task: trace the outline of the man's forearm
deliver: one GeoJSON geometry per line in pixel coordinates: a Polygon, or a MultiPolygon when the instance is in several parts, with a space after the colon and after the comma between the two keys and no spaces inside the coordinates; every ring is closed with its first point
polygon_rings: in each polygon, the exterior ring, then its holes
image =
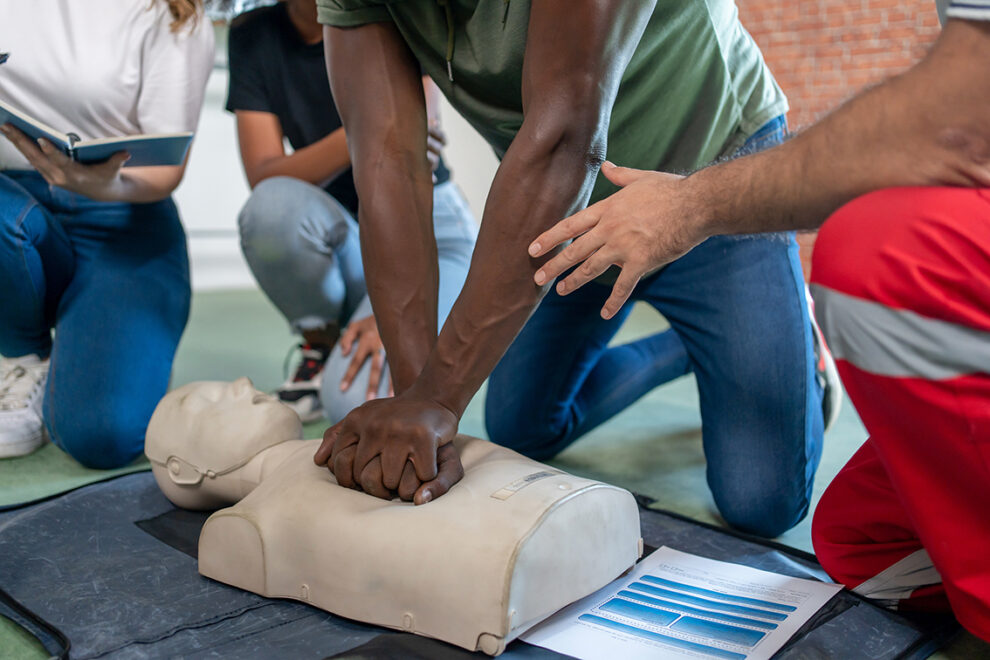
{"type": "Polygon", "coordinates": [[[973,22],[951,21],[927,58],[911,70],[863,93],[787,143],[772,150],[699,171],[684,181],[685,202],[692,204],[713,234],[817,228],[839,206],[868,191],[897,186],[929,185],[990,186],[990,127],[985,120],[990,103],[990,80],[974,65],[990,58],[990,26],[973,22]]]}
{"type": "Polygon", "coordinates": [[[358,174],[360,200],[361,246],[368,293],[372,302],[382,340],[386,348],[395,392],[400,393],[408,388],[420,374],[437,339],[437,311],[438,277],[437,251],[432,220],[432,185],[430,168],[424,155],[418,153],[414,163],[383,153],[381,159],[372,159],[358,174]],[[373,187],[374,194],[364,194],[373,187]]]}
{"type": "Polygon", "coordinates": [[[443,405],[459,416],[538,304],[546,289],[533,284],[532,275],[543,261],[528,258],[526,246],[533,237],[564,216],[582,207],[587,203],[604,151],[603,130],[576,131],[550,148],[540,147],[524,128],[508,151],[493,183],[468,277],[422,374],[414,387],[417,392],[443,405]]]}

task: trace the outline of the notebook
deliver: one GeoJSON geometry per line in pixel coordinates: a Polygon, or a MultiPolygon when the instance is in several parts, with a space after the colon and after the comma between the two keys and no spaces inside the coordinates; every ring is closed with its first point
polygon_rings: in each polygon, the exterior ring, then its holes
{"type": "Polygon", "coordinates": [[[140,166],[175,166],[183,163],[193,137],[193,132],[162,134],[151,134],[82,140],[74,133],[62,133],[20,111],[0,99],[0,125],[8,123],[14,126],[33,139],[44,138],[77,162],[88,164],[103,162],[116,152],[127,151],[132,157],[125,163],[125,167],[140,166]]]}

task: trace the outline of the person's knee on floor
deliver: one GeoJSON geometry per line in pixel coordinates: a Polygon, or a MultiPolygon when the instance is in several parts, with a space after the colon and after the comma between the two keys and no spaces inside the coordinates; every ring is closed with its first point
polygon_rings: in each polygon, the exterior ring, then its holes
{"type": "Polygon", "coordinates": [[[118,406],[116,410],[108,409],[104,406],[95,406],[85,411],[77,410],[62,412],[56,409],[46,399],[45,410],[45,425],[52,442],[85,467],[93,469],[112,469],[127,466],[143,452],[144,435],[151,413],[144,415],[124,409],[128,406],[118,406]]]}
{"type": "Polygon", "coordinates": [[[729,526],[744,532],[767,538],[774,538],[791,529],[806,517],[810,506],[810,482],[804,487],[791,487],[786,477],[770,469],[761,469],[761,465],[753,465],[748,468],[734,469],[731,475],[719,477],[713,473],[709,466],[708,483],[720,515],[729,526]]]}
{"type": "Polygon", "coordinates": [[[529,458],[542,461],[550,459],[569,445],[569,424],[565,421],[555,422],[546,414],[541,414],[536,411],[523,412],[498,396],[492,396],[491,384],[485,402],[485,423],[486,431],[491,442],[511,449],[529,458]]]}

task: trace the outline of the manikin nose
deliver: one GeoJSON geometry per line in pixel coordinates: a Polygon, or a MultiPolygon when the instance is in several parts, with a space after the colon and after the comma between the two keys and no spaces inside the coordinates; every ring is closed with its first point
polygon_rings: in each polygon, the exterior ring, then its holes
{"type": "Polygon", "coordinates": [[[254,391],[253,382],[248,377],[241,377],[232,382],[232,388],[236,396],[240,396],[254,391]]]}

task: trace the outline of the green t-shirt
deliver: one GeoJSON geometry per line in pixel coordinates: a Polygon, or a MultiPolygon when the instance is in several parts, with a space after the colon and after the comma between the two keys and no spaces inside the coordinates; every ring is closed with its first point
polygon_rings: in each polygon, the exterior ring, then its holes
{"type": "MultiPolygon", "coordinates": [[[[766,122],[787,111],[787,101],[766,66],[758,47],[739,21],[734,0],[659,0],[620,84],[609,126],[607,158],[618,165],[651,170],[676,171],[694,170],[733,152],[766,122]]],[[[491,145],[501,158],[523,123],[521,81],[531,0],[450,0],[453,20],[449,26],[445,7],[434,0],[317,0],[320,22],[341,28],[377,22],[393,22],[424,70],[435,81],[451,103],[491,145]],[[448,37],[453,33],[452,83],[447,74],[448,37]]],[[[592,203],[612,193],[616,188],[599,175],[592,197],[592,203]]]]}

